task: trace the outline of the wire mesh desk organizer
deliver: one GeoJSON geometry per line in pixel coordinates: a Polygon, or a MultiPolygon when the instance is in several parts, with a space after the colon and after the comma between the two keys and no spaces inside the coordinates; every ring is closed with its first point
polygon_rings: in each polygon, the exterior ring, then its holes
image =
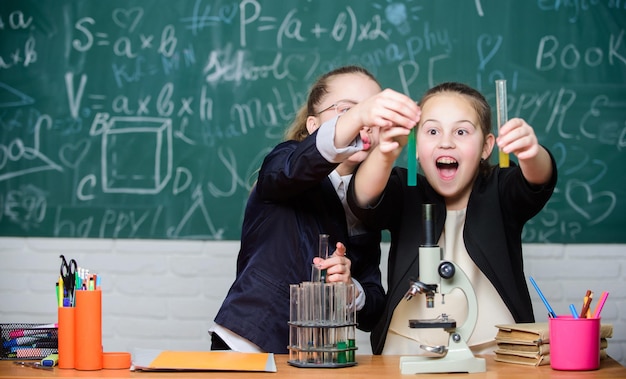
{"type": "MultiPolygon", "coordinates": [[[[293,366],[305,368],[334,368],[347,367],[356,365],[355,352],[357,348],[355,343],[356,327],[356,308],[353,303],[355,292],[355,284],[337,283],[326,283],[324,271],[313,265],[311,281],[290,285],[289,356],[288,363],[293,366]]],[[[327,249],[328,235],[320,235],[320,250],[327,249]]],[[[321,255],[327,257],[327,253],[321,255]]]]}
{"type": "Polygon", "coordinates": [[[2,345],[0,345],[0,360],[27,359],[41,359],[51,354],[58,352],[58,330],[56,324],[11,323],[0,324],[0,337],[2,340],[2,345]]]}

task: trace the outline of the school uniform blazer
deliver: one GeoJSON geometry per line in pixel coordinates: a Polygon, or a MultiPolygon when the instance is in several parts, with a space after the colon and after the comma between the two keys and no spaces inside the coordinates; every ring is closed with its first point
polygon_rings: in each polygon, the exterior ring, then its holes
{"type": "MultiPolygon", "coordinates": [[[[510,168],[501,169],[496,167],[486,176],[478,176],[469,199],[463,236],[468,254],[493,285],[512,314],[516,322],[534,322],[532,305],[524,274],[521,235],[524,224],[541,210],[551,196],[557,181],[557,170],[552,156],[553,176],[547,184],[542,186],[532,186],[523,178],[520,168],[512,162],[510,168]]],[[[394,167],[383,195],[378,204],[370,208],[360,208],[355,202],[353,182],[349,187],[348,203],[355,214],[369,227],[390,230],[391,240],[388,265],[388,299],[383,316],[370,335],[373,354],[381,354],[394,310],[409,288],[410,279],[417,279],[419,274],[418,259],[419,247],[424,241],[422,213],[422,203],[435,203],[436,241],[440,238],[445,223],[446,211],[444,200],[428,183],[424,176],[419,175],[417,186],[407,186],[407,169],[394,167]]]]}
{"type": "Polygon", "coordinates": [[[267,352],[288,353],[289,285],[311,280],[312,259],[318,255],[319,233],[329,234],[329,253],[333,252],[338,241],[346,245],[347,256],[351,261],[351,274],[363,287],[366,297],[365,307],[357,313],[358,328],[369,332],[379,319],[384,308],[385,298],[380,269],[380,230],[349,238],[344,209],[328,176],[338,165],[323,158],[316,147],[315,133],[301,142],[289,141],[279,144],[264,160],[256,185],[252,190],[248,200],[243,222],[241,245],[237,261],[236,278],[215,319],[216,323],[225,327],[254,343],[267,352]]]}

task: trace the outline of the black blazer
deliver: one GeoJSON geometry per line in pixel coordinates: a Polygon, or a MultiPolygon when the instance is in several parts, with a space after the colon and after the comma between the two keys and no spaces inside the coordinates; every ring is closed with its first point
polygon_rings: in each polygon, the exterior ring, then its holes
{"type": "MultiPolygon", "coordinates": [[[[552,157],[553,175],[548,184],[541,186],[532,186],[523,178],[520,168],[513,163],[512,167],[504,169],[496,167],[487,175],[477,177],[468,204],[463,238],[469,255],[494,286],[517,322],[534,322],[532,305],[524,274],[521,237],[524,224],[541,210],[551,196],[557,181],[557,168],[552,157]]],[[[403,168],[394,168],[379,203],[372,208],[364,209],[356,206],[353,182],[349,187],[348,202],[354,213],[369,227],[390,230],[391,238],[388,266],[388,299],[383,317],[371,333],[372,352],[381,355],[394,309],[408,290],[410,279],[418,277],[418,248],[423,242],[422,203],[435,203],[436,227],[436,242],[442,234],[445,223],[446,210],[443,198],[434,191],[424,176],[419,175],[417,186],[407,187],[407,170],[403,168]]]]}
{"type": "Polygon", "coordinates": [[[252,190],[247,203],[242,230],[241,245],[237,261],[236,277],[216,317],[215,322],[248,339],[267,352],[288,353],[289,284],[296,284],[310,280],[313,257],[317,256],[319,233],[330,234],[330,253],[338,241],[346,244],[348,257],[352,262],[352,276],[360,282],[364,289],[366,297],[366,306],[356,314],[359,329],[369,331],[378,321],[384,308],[385,298],[380,269],[380,230],[349,238],[344,209],[328,176],[338,165],[323,158],[315,146],[316,132],[301,142],[290,141],[279,144],[264,160],[256,185],[252,190]]]}

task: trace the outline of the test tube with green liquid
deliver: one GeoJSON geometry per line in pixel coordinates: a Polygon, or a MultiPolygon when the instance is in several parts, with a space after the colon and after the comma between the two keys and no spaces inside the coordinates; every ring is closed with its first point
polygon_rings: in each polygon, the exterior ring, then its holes
{"type": "Polygon", "coordinates": [[[348,348],[347,340],[348,334],[346,329],[352,326],[347,326],[347,286],[342,282],[335,284],[335,298],[336,302],[335,307],[335,313],[334,322],[338,327],[335,331],[337,348],[336,363],[343,364],[347,363],[347,346],[348,348]]]}
{"type": "MultiPolygon", "coordinates": [[[[508,121],[507,106],[507,95],[506,80],[502,79],[496,81],[496,101],[497,115],[498,135],[500,132],[500,128],[508,121]]],[[[499,148],[499,165],[501,168],[505,168],[509,167],[510,159],[509,154],[504,152],[499,148]]]]}
{"type": "Polygon", "coordinates": [[[407,180],[407,186],[417,186],[417,170],[416,147],[416,135],[417,125],[410,132],[408,138],[407,163],[407,169],[408,173],[407,180]]]}
{"type": "Polygon", "coordinates": [[[356,332],[355,328],[356,322],[356,306],[355,302],[356,298],[356,288],[354,284],[349,284],[346,291],[347,299],[349,305],[347,308],[346,318],[346,322],[350,325],[347,330],[348,349],[351,349],[347,352],[347,356],[346,358],[347,362],[356,362],[355,356],[356,342],[356,332]]]}

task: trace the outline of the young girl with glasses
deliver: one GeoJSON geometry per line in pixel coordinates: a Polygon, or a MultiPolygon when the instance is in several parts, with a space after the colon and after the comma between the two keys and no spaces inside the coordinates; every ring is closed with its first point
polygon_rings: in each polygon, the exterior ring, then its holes
{"type": "Polygon", "coordinates": [[[312,263],[327,271],[327,282],[354,282],[357,287],[356,302],[358,328],[369,331],[380,317],[385,301],[380,272],[380,232],[367,229],[348,210],[345,193],[355,168],[378,142],[378,128],[399,124],[406,128],[418,122],[419,110],[415,102],[406,96],[388,89],[383,91],[375,78],[362,67],[345,66],[323,75],[311,87],[307,101],[298,112],[292,125],[286,132],[285,141],[276,146],[265,158],[247,203],[242,230],[241,245],[237,261],[236,277],[215,319],[215,325],[212,329],[212,349],[284,353],[288,352],[289,285],[310,280],[312,263]],[[330,245],[337,249],[327,260],[317,258],[319,234],[330,234],[330,245]]]}

